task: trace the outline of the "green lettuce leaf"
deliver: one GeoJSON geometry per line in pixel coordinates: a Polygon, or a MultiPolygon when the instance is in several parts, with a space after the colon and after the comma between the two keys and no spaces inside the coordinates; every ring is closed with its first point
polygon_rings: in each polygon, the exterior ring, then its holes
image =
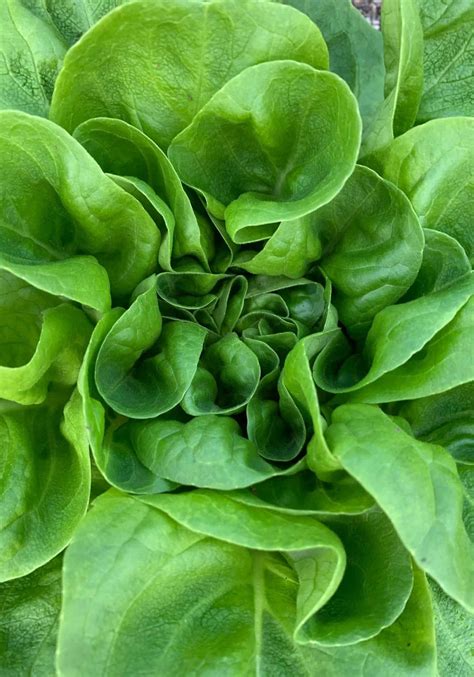
{"type": "Polygon", "coordinates": [[[134,2],[123,6],[110,14],[88,32],[68,53],[55,87],[50,113],[50,118],[70,131],[91,117],[113,117],[121,119],[139,128],[165,149],[174,137],[191,122],[194,116],[225,82],[249,66],[266,61],[289,59],[309,64],[317,68],[326,68],[328,64],[327,47],[319,31],[311,21],[291,8],[246,0],[229,0],[209,3],[161,0],[156,2],[134,2]]]}
{"type": "Polygon", "coordinates": [[[333,413],[332,422],[325,435],[333,452],[346,468],[376,500],[394,525],[402,541],[420,567],[432,576],[450,596],[472,613],[474,608],[474,591],[472,585],[474,573],[474,547],[467,534],[462,520],[463,500],[463,487],[459,479],[453,459],[442,447],[415,440],[379,409],[370,405],[348,404],[337,408],[333,413]]]}

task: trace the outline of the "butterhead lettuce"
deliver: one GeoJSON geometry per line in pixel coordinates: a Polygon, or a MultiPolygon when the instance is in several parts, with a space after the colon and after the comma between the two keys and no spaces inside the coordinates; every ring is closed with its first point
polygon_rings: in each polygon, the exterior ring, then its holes
{"type": "Polygon", "coordinates": [[[474,605],[474,428],[473,183],[472,54],[467,47],[473,18],[467,3],[384,0],[381,33],[369,26],[347,0],[2,0],[0,12],[0,262],[0,674],[15,677],[221,676],[226,677],[466,677],[474,671],[472,640],[474,605]]]}

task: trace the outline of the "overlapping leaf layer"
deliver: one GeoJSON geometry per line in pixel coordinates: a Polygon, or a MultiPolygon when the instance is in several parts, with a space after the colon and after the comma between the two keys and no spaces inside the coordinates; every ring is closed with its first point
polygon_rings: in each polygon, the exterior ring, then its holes
{"type": "Polygon", "coordinates": [[[0,151],[0,674],[11,676],[166,675],[377,677],[469,676],[474,669],[470,632],[474,610],[473,489],[474,485],[473,184],[474,121],[468,79],[474,72],[466,41],[472,12],[456,3],[385,0],[381,36],[344,0],[149,0],[100,2],[89,0],[5,0],[1,6],[0,151]],[[438,65],[438,51],[451,59],[444,70],[438,65]]]}

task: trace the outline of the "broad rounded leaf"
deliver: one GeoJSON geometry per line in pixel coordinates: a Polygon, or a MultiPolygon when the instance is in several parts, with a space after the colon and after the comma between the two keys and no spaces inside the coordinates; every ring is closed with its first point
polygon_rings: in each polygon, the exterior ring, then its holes
{"type": "Polygon", "coordinates": [[[353,170],[360,142],[361,124],[356,101],[346,84],[336,75],[290,61],[277,61],[248,68],[224,85],[199,112],[188,127],[172,141],[168,154],[183,181],[208,196],[210,211],[219,217],[225,217],[227,231],[237,244],[270,237],[274,229],[270,224],[303,216],[329,201],[340,189],[353,170]]]}
{"type": "Polygon", "coordinates": [[[50,113],[51,119],[72,132],[83,120],[102,116],[115,117],[130,123],[142,130],[165,149],[174,137],[191,122],[197,112],[225,82],[247,67],[266,60],[289,59],[308,63],[317,68],[326,68],[328,64],[327,48],[317,27],[303,15],[290,8],[247,0],[227,0],[210,3],[182,0],[153,2],[134,2],[111,13],[84,36],[82,40],[69,51],[56,84],[50,113]]]}

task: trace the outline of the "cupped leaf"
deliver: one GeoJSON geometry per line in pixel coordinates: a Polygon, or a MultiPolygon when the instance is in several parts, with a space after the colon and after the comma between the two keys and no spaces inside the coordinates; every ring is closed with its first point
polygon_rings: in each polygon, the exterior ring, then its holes
{"type": "Polygon", "coordinates": [[[377,407],[360,404],[348,404],[336,408],[326,435],[331,450],[344,466],[376,500],[392,522],[402,541],[420,567],[436,580],[447,593],[471,612],[474,608],[474,591],[472,583],[474,575],[474,548],[465,529],[462,518],[463,500],[463,488],[458,476],[454,460],[442,447],[418,441],[403,430],[377,407]],[[416,508],[412,499],[416,495],[416,508]]]}
{"type": "Polygon", "coordinates": [[[171,490],[173,485],[152,473],[148,468],[143,465],[130,445],[121,446],[111,451],[109,447],[104,441],[106,431],[110,437],[110,428],[123,421],[107,408],[101,399],[94,378],[94,371],[99,350],[105,338],[123,313],[122,309],[114,309],[102,317],[97,324],[91,337],[78,378],[78,389],[82,399],[83,412],[88,441],[92,451],[95,462],[101,474],[109,484],[125,491],[130,491],[134,493],[151,493],[171,490]]]}
{"type": "Polygon", "coordinates": [[[403,297],[403,301],[409,301],[447,286],[459,278],[469,274],[471,267],[469,260],[462,246],[453,238],[445,233],[425,228],[424,232],[425,242],[421,266],[414,282],[403,297]]]}
{"type": "Polygon", "coordinates": [[[474,327],[474,296],[461,308],[452,321],[448,324],[417,353],[409,361],[364,387],[355,395],[355,399],[368,402],[389,402],[398,399],[413,399],[437,394],[474,380],[474,373],[472,336],[474,327]]]}
{"type": "Polygon", "coordinates": [[[424,47],[423,62],[424,80],[423,93],[418,114],[418,122],[425,122],[432,119],[459,115],[474,116],[474,100],[472,94],[474,75],[472,55],[472,35],[474,28],[474,9],[468,0],[431,0],[427,2],[417,0],[423,31],[423,41],[424,47]]]}
{"type": "Polygon", "coordinates": [[[337,196],[327,205],[311,216],[312,225],[323,245],[323,254],[320,264],[333,284],[333,302],[337,307],[340,319],[352,335],[358,338],[366,332],[376,314],[386,306],[395,303],[413,283],[421,265],[424,240],[423,233],[413,209],[403,193],[393,185],[366,168],[358,166],[337,196]]]}
{"type": "Polygon", "coordinates": [[[46,399],[49,386],[53,384],[68,386],[75,384],[82,359],[92,330],[92,326],[85,314],[79,309],[28,285],[22,280],[4,272],[0,272],[0,397],[23,404],[39,404],[46,399]]]}
{"type": "Polygon", "coordinates": [[[51,286],[39,283],[45,290],[59,293],[102,310],[109,304],[109,292],[101,274],[88,258],[79,265],[77,261],[68,266],[68,261],[76,255],[93,255],[108,273],[112,293],[117,298],[127,297],[137,284],[156,267],[160,236],[156,226],[140,204],[108,178],[80,144],[51,122],[16,111],[0,111],[0,201],[2,212],[0,227],[0,254],[8,264],[14,263],[32,267],[40,263],[38,276],[44,275],[44,264],[49,264],[47,271],[52,278],[51,286]],[[91,289],[91,303],[86,298],[92,282],[83,282],[79,271],[83,266],[83,274],[94,274],[93,282],[101,284],[99,300],[97,290],[91,289]],[[62,274],[62,285],[54,281],[54,265],[62,274]]]}
{"type": "MultiPolygon", "coordinates": [[[[434,643],[429,596],[423,577],[417,571],[413,592],[399,620],[372,640],[351,646],[320,649],[295,642],[294,637],[298,592],[317,589],[319,581],[328,581],[323,570],[301,578],[325,551],[321,547],[291,552],[300,554],[299,577],[291,564],[278,552],[257,551],[194,533],[176,523],[160,511],[133,498],[110,492],[96,501],[95,506],[81,526],[66,556],[64,575],[64,605],[59,636],[58,667],[62,674],[74,675],[87,661],[104,675],[118,675],[124,671],[157,671],[172,675],[182,672],[221,672],[232,677],[245,674],[274,674],[311,675],[321,672],[330,677],[355,675],[375,677],[385,668],[398,675],[426,677],[434,671],[434,643]],[[109,613],[112,598],[115,613],[109,613]]],[[[255,521],[256,533],[281,545],[291,524],[283,531],[267,529],[255,521]]],[[[315,523],[303,536],[307,544],[318,530],[313,546],[321,546],[321,525],[315,523]]],[[[238,521],[230,527],[243,533],[238,521]]],[[[254,540],[253,529],[244,538],[254,540]]],[[[219,519],[211,522],[219,530],[219,519]]]]}
{"type": "Polygon", "coordinates": [[[262,377],[254,395],[248,404],[246,409],[247,425],[247,434],[249,438],[256,446],[260,455],[269,460],[282,461],[289,461],[295,459],[302,450],[306,440],[307,434],[305,422],[301,413],[280,377],[281,369],[280,360],[276,352],[263,341],[247,338],[246,342],[257,356],[262,370],[262,377]]]}
{"type": "Polygon", "coordinates": [[[170,410],[181,402],[195,375],[205,338],[205,330],[196,324],[189,322],[169,322],[163,328],[156,292],[156,282],[153,277],[144,282],[147,289],[139,294],[128,310],[124,312],[107,334],[99,350],[95,367],[95,378],[98,391],[111,408],[118,413],[135,418],[152,418],[170,410]],[[151,351],[153,356],[141,356],[151,351]]]}
{"type": "Polygon", "coordinates": [[[305,275],[313,263],[321,257],[321,244],[311,224],[311,214],[294,220],[281,222],[276,230],[264,244],[260,251],[246,249],[241,251],[234,259],[234,265],[250,273],[258,275],[284,275],[289,278],[296,279],[305,275]]]}
{"type": "Polygon", "coordinates": [[[384,80],[385,70],[383,56],[383,41],[381,33],[371,26],[349,0],[281,0],[286,4],[292,6],[308,15],[320,29],[328,47],[329,55],[329,69],[345,80],[357,98],[365,129],[381,103],[384,95],[384,80]]]}
{"type": "Polygon", "coordinates": [[[473,319],[472,306],[472,288],[474,277],[470,274],[437,291],[409,302],[388,307],[378,313],[369,331],[362,355],[351,355],[348,343],[341,334],[337,334],[332,341],[316,359],[313,372],[316,383],[327,392],[354,392],[353,397],[368,402],[385,402],[428,396],[467,382],[473,379],[470,362],[466,363],[465,356],[471,350],[470,337],[473,319]]]}
{"type": "Polygon", "coordinates": [[[68,544],[87,508],[90,490],[90,463],[84,423],[79,395],[76,391],[64,409],[63,398],[51,396],[42,406],[24,407],[4,402],[0,404],[0,433],[3,458],[0,486],[2,498],[2,507],[0,529],[0,581],[23,576],[33,571],[53,558],[68,544]]]}
{"type": "Polygon", "coordinates": [[[277,61],[250,67],[225,84],[197,114],[190,125],[172,141],[168,154],[183,181],[208,196],[208,208],[218,217],[225,217],[226,228],[234,242],[241,243],[267,238],[273,234],[275,222],[299,218],[328,202],[340,189],[353,170],[359,146],[361,124],[356,101],[346,84],[337,76],[294,61],[277,61]]]}
{"type": "Polygon", "coordinates": [[[422,226],[444,232],[456,239],[464,248],[471,261],[474,254],[474,238],[470,212],[474,190],[471,167],[472,148],[474,143],[474,119],[466,117],[454,117],[452,118],[435,120],[412,129],[394,141],[383,151],[370,158],[371,165],[387,179],[393,182],[406,193],[419,217],[422,226]]]}
{"type": "Polygon", "coordinates": [[[168,270],[172,269],[178,259],[188,256],[195,257],[204,267],[208,266],[212,253],[212,245],[209,233],[201,229],[188,197],[173,167],[165,154],[156,144],[141,131],[121,120],[108,118],[95,118],[82,123],[74,132],[74,136],[100,165],[103,171],[111,174],[126,177],[134,177],[144,182],[168,208],[158,208],[164,223],[159,259],[162,266],[168,270]]]}
{"type": "Polygon", "coordinates": [[[353,645],[376,636],[385,628],[391,626],[402,613],[413,588],[413,575],[410,557],[390,523],[382,512],[375,510],[359,516],[328,519],[326,523],[341,539],[347,555],[347,565],[340,585],[330,600],[301,626],[302,639],[326,646],[336,646],[353,645]]]}
{"type": "Polygon", "coordinates": [[[62,594],[61,586],[62,580],[62,557],[58,557],[26,576],[0,584],[0,604],[2,611],[2,618],[0,628],[0,650],[2,657],[2,673],[8,677],[27,673],[33,677],[44,677],[55,673],[55,656],[58,625],[62,594]]]}
{"type": "Polygon", "coordinates": [[[253,396],[258,386],[260,378],[260,367],[258,359],[254,352],[235,334],[227,334],[204,350],[199,365],[183,398],[181,405],[185,412],[192,416],[198,416],[206,414],[231,414],[241,412],[253,396]]]}
{"type": "Polygon", "coordinates": [[[327,48],[319,31],[309,19],[291,8],[248,0],[228,0],[210,3],[161,0],[157,2],[132,2],[111,13],[92,29],[69,52],[56,84],[50,114],[50,118],[71,132],[82,122],[93,117],[105,116],[122,119],[139,128],[163,148],[167,147],[173,138],[192,121],[193,117],[225,82],[249,66],[265,61],[288,59],[307,63],[317,68],[326,68],[328,63],[327,48]]]}

